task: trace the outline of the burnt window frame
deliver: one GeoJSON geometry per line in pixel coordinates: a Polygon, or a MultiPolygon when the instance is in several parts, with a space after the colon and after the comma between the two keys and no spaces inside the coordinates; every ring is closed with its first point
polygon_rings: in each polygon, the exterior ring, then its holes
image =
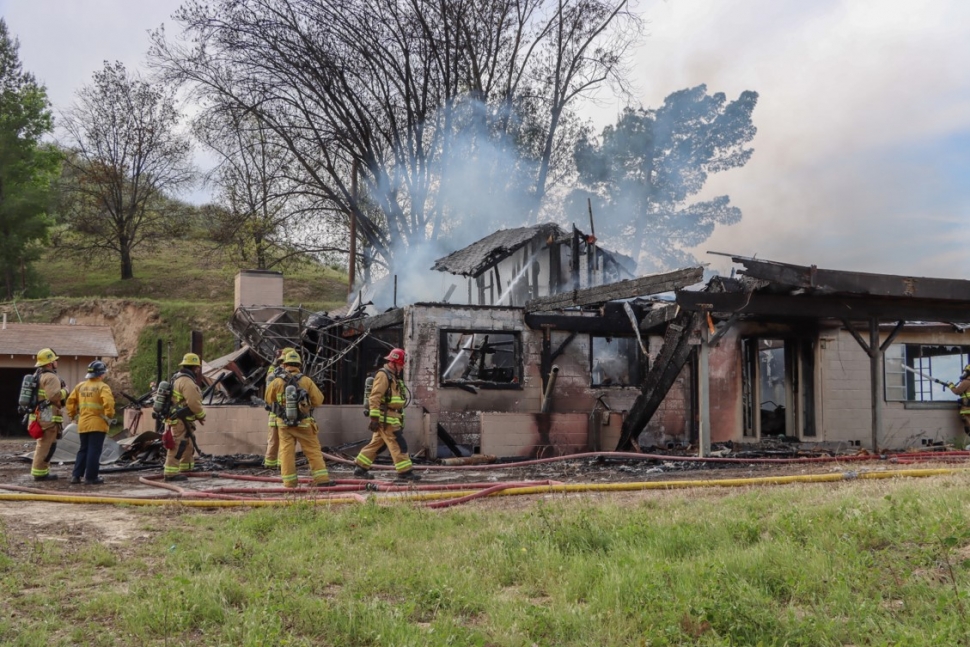
{"type": "Polygon", "coordinates": [[[439,345],[437,382],[440,388],[461,388],[468,385],[481,389],[510,390],[521,390],[524,373],[524,361],[522,339],[522,332],[518,330],[499,330],[491,329],[450,327],[439,329],[439,345]],[[465,335],[472,334],[477,336],[492,335],[500,335],[511,336],[513,340],[514,382],[496,382],[480,380],[446,380],[442,378],[450,362],[448,353],[443,351],[448,348],[448,335],[456,333],[465,335]]]}
{"type": "MultiPolygon", "coordinates": [[[[589,379],[590,388],[602,389],[621,388],[639,388],[641,382],[649,369],[649,357],[644,355],[636,336],[623,334],[616,335],[598,334],[590,334],[588,359],[589,379]],[[638,375],[628,384],[602,384],[594,382],[594,347],[596,339],[623,339],[631,341],[636,355],[635,362],[637,366],[638,375]]],[[[645,338],[643,343],[647,343],[645,338]]]]}

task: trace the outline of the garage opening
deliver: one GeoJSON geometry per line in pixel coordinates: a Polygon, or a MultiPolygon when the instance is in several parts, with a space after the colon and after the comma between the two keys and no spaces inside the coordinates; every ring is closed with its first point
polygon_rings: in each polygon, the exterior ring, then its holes
{"type": "Polygon", "coordinates": [[[26,430],[21,423],[22,418],[17,411],[17,403],[23,377],[31,370],[23,368],[0,368],[0,437],[28,437],[26,430]]]}

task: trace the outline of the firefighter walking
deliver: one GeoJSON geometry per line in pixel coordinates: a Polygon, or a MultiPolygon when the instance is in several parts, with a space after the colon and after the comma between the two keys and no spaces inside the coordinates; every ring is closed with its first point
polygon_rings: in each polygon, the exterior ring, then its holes
{"type": "Polygon", "coordinates": [[[34,481],[57,480],[57,475],[50,473],[50,461],[56,449],[57,441],[61,436],[63,424],[63,409],[67,396],[64,381],[56,374],[58,357],[52,349],[44,348],[37,353],[35,366],[39,377],[36,398],[38,405],[29,415],[29,423],[38,422],[43,434],[37,438],[31,470],[34,481]]]}
{"type": "Polygon", "coordinates": [[[314,408],[321,405],[324,400],[323,394],[308,376],[301,374],[302,361],[299,353],[292,349],[283,356],[283,371],[272,380],[266,390],[266,401],[273,406],[279,440],[279,457],[281,476],[284,487],[295,488],[299,485],[296,463],[296,443],[299,442],[303,452],[309,462],[313,486],[327,486],[332,485],[319,440],[319,430],[312,413],[314,408]]]}
{"type": "Polygon", "coordinates": [[[99,485],[105,482],[99,475],[100,459],[104,442],[115,414],[115,401],[110,388],[102,379],[107,372],[106,363],[96,359],[88,365],[85,381],[75,386],[67,400],[67,412],[70,418],[77,418],[80,446],[76,458],[71,481],[72,484],[84,483],[90,485],[99,485]]]}
{"type": "Polygon", "coordinates": [[[164,422],[170,428],[174,442],[167,452],[164,468],[164,481],[183,481],[188,479],[183,473],[194,470],[194,454],[193,437],[195,429],[195,423],[204,424],[205,412],[202,403],[202,396],[199,384],[202,372],[201,361],[196,353],[186,353],[179,365],[180,369],[172,378],[172,390],[170,412],[164,422]]]}
{"type": "Polygon", "coordinates": [[[960,377],[960,381],[956,384],[952,383],[946,384],[952,393],[960,397],[959,402],[960,407],[959,412],[962,420],[965,433],[970,437],[970,363],[964,367],[963,372],[960,377]]]}
{"type": "Polygon", "coordinates": [[[407,443],[403,435],[404,409],[406,405],[405,388],[401,376],[405,363],[405,350],[396,347],[385,357],[386,363],[375,375],[368,401],[370,422],[369,429],[372,433],[372,439],[360,452],[355,460],[354,477],[365,479],[373,478],[369,471],[376,456],[385,445],[389,450],[399,479],[413,481],[421,480],[419,476],[413,472],[413,465],[408,453],[407,443]]]}

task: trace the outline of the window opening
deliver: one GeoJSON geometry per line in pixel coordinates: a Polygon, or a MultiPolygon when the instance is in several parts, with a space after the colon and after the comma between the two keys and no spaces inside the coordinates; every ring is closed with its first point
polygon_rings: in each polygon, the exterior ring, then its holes
{"type": "Polygon", "coordinates": [[[498,387],[518,387],[521,381],[521,353],[518,333],[505,333],[469,331],[451,331],[443,330],[441,334],[441,366],[440,379],[442,386],[459,386],[463,384],[498,387]]]}
{"type": "Polygon", "coordinates": [[[637,340],[632,337],[599,337],[593,336],[591,340],[591,386],[596,387],[625,386],[636,386],[640,384],[641,354],[637,340]]]}
{"type": "Polygon", "coordinates": [[[955,397],[949,390],[933,382],[930,378],[934,378],[949,382],[957,382],[964,366],[970,363],[970,346],[911,344],[893,344],[885,350],[884,373],[885,395],[886,401],[918,402],[953,401],[955,397]]]}

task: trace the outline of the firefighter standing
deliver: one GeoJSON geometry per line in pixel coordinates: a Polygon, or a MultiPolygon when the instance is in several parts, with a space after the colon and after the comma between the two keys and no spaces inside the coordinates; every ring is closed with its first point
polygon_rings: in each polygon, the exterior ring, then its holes
{"type": "Polygon", "coordinates": [[[76,457],[71,483],[78,484],[83,480],[85,484],[96,485],[104,483],[104,479],[99,476],[100,460],[105,438],[115,415],[115,401],[110,387],[102,380],[107,371],[105,363],[96,359],[88,365],[85,381],[75,386],[67,400],[67,413],[70,418],[77,418],[80,447],[76,457]]]}
{"type": "Polygon", "coordinates": [[[266,390],[266,401],[273,404],[279,438],[279,456],[281,475],[284,487],[295,488],[299,485],[296,464],[296,442],[298,441],[309,462],[313,486],[328,486],[332,484],[322,452],[318,435],[319,431],[315,420],[312,415],[312,409],[322,404],[324,400],[323,394],[310,378],[300,373],[302,361],[298,353],[292,349],[283,356],[283,372],[272,380],[266,390]],[[288,388],[293,396],[301,391],[307,394],[296,403],[287,401],[288,388]],[[294,415],[287,415],[288,404],[294,415]]]}
{"type": "Polygon", "coordinates": [[[38,351],[35,365],[39,374],[39,385],[37,391],[37,401],[39,405],[29,416],[29,422],[37,420],[43,431],[42,437],[37,438],[31,472],[35,481],[56,480],[58,476],[50,473],[50,461],[56,449],[57,441],[62,435],[63,409],[67,396],[64,381],[56,375],[58,357],[53,350],[46,348],[38,351]]]}
{"type": "Polygon", "coordinates": [[[400,378],[405,362],[405,350],[395,347],[386,357],[385,367],[379,370],[375,376],[368,400],[370,423],[369,428],[372,433],[372,439],[360,452],[355,460],[357,466],[354,471],[354,477],[366,479],[373,478],[368,471],[380,450],[386,445],[390,452],[399,479],[417,481],[421,478],[413,472],[413,466],[408,454],[407,444],[403,435],[404,414],[403,410],[406,404],[404,383],[400,378]]]}
{"type": "Polygon", "coordinates": [[[964,369],[957,384],[951,383],[947,385],[953,394],[960,396],[959,402],[960,406],[959,414],[962,420],[965,433],[970,437],[970,363],[964,369]]]}
{"type": "Polygon", "coordinates": [[[278,468],[280,464],[279,459],[279,452],[280,444],[277,426],[277,419],[272,407],[272,400],[269,394],[269,387],[273,380],[283,372],[282,363],[284,356],[291,352],[295,352],[294,348],[288,347],[280,350],[276,358],[269,368],[266,379],[266,391],[263,400],[269,405],[268,424],[269,429],[263,466],[269,468],[278,468]]]}
{"type": "Polygon", "coordinates": [[[202,403],[202,396],[199,384],[202,372],[201,361],[196,353],[186,353],[179,365],[180,369],[172,378],[172,392],[169,416],[164,422],[171,430],[174,441],[172,448],[168,449],[164,469],[164,481],[183,481],[188,479],[183,473],[194,470],[194,456],[193,437],[196,421],[204,425],[205,412],[202,403]]]}

